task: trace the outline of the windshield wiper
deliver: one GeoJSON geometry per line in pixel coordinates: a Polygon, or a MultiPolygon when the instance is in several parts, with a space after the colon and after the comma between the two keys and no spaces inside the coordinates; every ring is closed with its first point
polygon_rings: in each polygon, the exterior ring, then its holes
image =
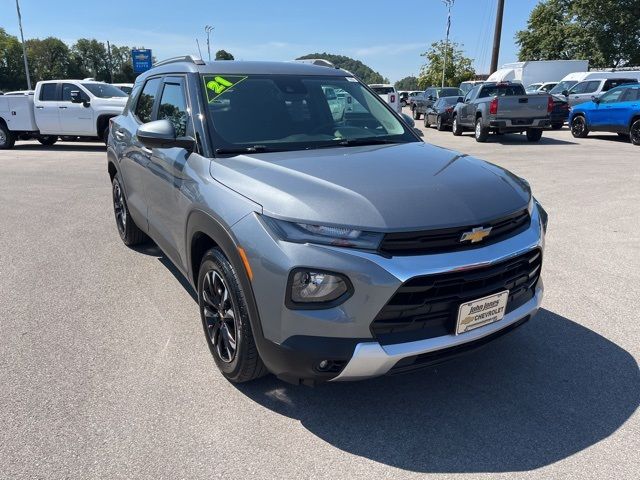
{"type": "Polygon", "coordinates": [[[376,138],[370,138],[364,137],[366,138],[344,139],[337,142],[337,145],[342,146],[357,146],[366,145],[389,144],[394,144],[401,143],[393,140],[376,138]]]}
{"type": "Polygon", "coordinates": [[[223,155],[228,154],[258,153],[264,152],[275,151],[275,150],[269,148],[264,145],[253,145],[255,146],[243,147],[219,148],[215,150],[215,153],[223,155]]]}

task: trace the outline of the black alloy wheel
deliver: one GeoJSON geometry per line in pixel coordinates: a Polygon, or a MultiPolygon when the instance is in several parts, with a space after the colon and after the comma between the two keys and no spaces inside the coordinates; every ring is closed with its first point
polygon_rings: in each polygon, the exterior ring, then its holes
{"type": "Polygon", "coordinates": [[[205,273],[202,291],[203,312],[208,336],[220,360],[225,363],[231,363],[235,358],[237,350],[238,330],[236,320],[237,314],[233,299],[229,293],[229,289],[221,273],[213,269],[205,273]]]}

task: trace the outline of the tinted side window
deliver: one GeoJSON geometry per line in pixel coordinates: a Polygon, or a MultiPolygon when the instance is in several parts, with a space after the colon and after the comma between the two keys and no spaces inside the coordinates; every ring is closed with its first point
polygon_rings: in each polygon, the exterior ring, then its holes
{"type": "Polygon", "coordinates": [[[603,91],[607,91],[618,86],[631,83],[636,83],[636,81],[632,79],[611,79],[606,81],[603,87],[603,91]]]}
{"type": "Polygon", "coordinates": [[[601,82],[599,81],[588,81],[590,82],[586,82],[583,93],[587,94],[589,93],[593,93],[597,91],[599,87],[601,82]]]}
{"type": "Polygon", "coordinates": [[[628,102],[639,100],[640,100],[640,88],[627,88],[626,90],[625,88],[621,101],[628,102]]]}
{"type": "Polygon", "coordinates": [[[63,83],[62,88],[62,96],[61,101],[70,102],[71,100],[71,92],[76,91],[80,92],[80,95],[83,100],[89,100],[88,96],[81,90],[81,88],[74,84],[67,83],[63,83]]]}
{"type": "Polygon", "coordinates": [[[609,92],[600,97],[600,101],[602,104],[609,103],[613,103],[620,102],[624,91],[623,89],[618,89],[609,92]]]}
{"type": "Polygon", "coordinates": [[[158,111],[158,120],[167,119],[173,124],[176,132],[176,136],[185,136],[188,118],[186,102],[183,88],[180,84],[174,83],[165,83],[158,111]]]}
{"type": "Polygon", "coordinates": [[[135,114],[142,123],[146,123],[151,121],[153,106],[160,82],[160,78],[154,78],[147,81],[139,98],[136,107],[135,114]]]}
{"type": "Polygon", "coordinates": [[[57,84],[53,83],[47,83],[42,85],[40,92],[39,100],[44,101],[55,101],[57,100],[56,96],[56,92],[57,84]]]}

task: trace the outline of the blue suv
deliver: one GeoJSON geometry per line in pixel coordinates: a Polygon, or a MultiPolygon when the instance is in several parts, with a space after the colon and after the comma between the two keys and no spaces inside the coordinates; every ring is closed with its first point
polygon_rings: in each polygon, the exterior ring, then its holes
{"type": "Polygon", "coordinates": [[[625,85],[612,89],[605,94],[598,98],[594,98],[593,101],[581,104],[572,108],[569,118],[569,124],[573,136],[577,138],[584,138],[592,131],[598,131],[615,132],[622,137],[630,139],[631,143],[635,145],[640,145],[640,85],[625,85]]]}

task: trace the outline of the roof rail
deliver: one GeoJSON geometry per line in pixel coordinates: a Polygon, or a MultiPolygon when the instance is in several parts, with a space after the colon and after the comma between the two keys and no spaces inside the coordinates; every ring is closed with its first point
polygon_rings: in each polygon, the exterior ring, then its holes
{"type": "Polygon", "coordinates": [[[298,59],[294,60],[294,62],[305,63],[307,63],[315,65],[327,67],[334,68],[338,69],[340,67],[337,67],[331,62],[325,59],[319,58],[315,59],[298,59]]]}
{"type": "Polygon", "coordinates": [[[189,62],[198,65],[205,65],[205,63],[200,57],[193,55],[186,55],[182,56],[174,57],[157,62],[153,64],[154,67],[180,62],[189,62]]]}

